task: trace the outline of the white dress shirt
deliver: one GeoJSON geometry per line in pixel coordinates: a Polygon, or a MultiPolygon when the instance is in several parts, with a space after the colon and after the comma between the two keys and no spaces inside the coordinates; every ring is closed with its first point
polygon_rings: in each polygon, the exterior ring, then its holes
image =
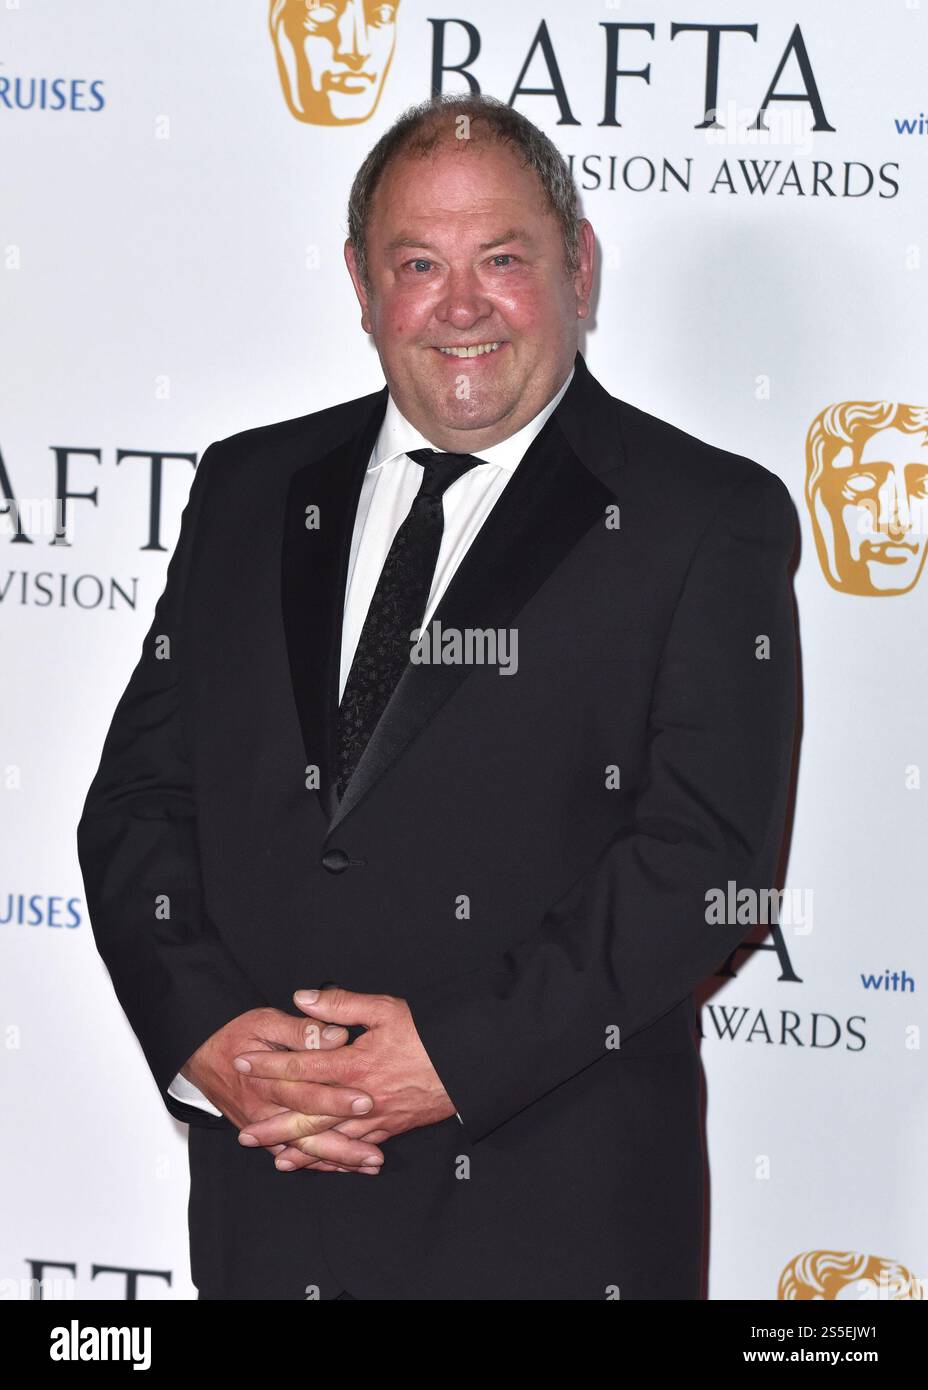
{"type": "MultiPolygon", "coordinates": [[[[367,612],[381,572],[396,533],[409,512],[423,478],[423,467],[408,457],[409,450],[439,447],[420,433],[400,412],[392,397],[388,396],[386,411],[369,462],[359,498],[351,544],[343,619],[339,685],[341,699],[367,612]]],[[[573,367],[559,390],[534,418],[510,437],[486,449],[471,451],[481,462],[448,486],[443,496],[444,528],[429,598],[421,626],[425,628],[463,558],[530,445],[560,401],[573,376],[573,367]]],[[[193,1083],[178,1073],[167,1092],[179,1101],[196,1106],[218,1117],[222,1114],[193,1083]]]]}

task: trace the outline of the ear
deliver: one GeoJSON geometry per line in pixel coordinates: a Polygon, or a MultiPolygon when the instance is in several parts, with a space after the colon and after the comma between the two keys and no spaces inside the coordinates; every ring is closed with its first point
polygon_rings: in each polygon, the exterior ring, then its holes
{"type": "Polygon", "coordinates": [[[363,330],[368,333],[372,333],[372,324],[370,314],[368,293],[361,279],[353,246],[350,240],[346,240],[344,247],[344,254],[348,270],[362,311],[361,322],[363,330]]]}
{"type": "Polygon", "coordinates": [[[589,220],[583,218],[579,225],[579,266],[573,278],[575,291],[577,298],[577,314],[581,319],[589,316],[595,264],[595,234],[589,220]]]}

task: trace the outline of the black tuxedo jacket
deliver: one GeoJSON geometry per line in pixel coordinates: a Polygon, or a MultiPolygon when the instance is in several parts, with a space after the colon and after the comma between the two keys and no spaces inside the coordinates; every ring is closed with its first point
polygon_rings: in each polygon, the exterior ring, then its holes
{"type": "Polygon", "coordinates": [[[376,1299],[700,1298],[703,1167],[693,990],[748,935],[749,925],[708,925],[705,894],[713,888],[765,888],[774,882],[788,796],[796,705],[795,625],[789,573],[797,523],[786,487],[756,462],[716,449],[606,393],[577,354],[575,377],[468,551],[434,615],[446,629],[518,629],[518,672],[504,676],[493,665],[409,665],[339,805],[333,793],[333,750],[345,575],[357,497],[388,394],[381,392],[210,445],[200,462],[144,651],[115,712],[77,833],[94,938],[169,1111],[189,1124],[191,1268],[202,1297],[257,1299],[353,1295],[376,1299]],[[461,1116],[387,1140],[380,1176],[276,1171],[268,1153],[239,1146],[235,1126],[166,1096],[173,1076],[206,1037],[240,1012],[266,1004],[294,1013],[292,990],[326,982],[407,999],[423,1042],[461,1116]],[[321,787],[307,789],[308,767],[320,768],[321,787]],[[170,897],[170,919],[155,911],[161,894],[170,897]]]}

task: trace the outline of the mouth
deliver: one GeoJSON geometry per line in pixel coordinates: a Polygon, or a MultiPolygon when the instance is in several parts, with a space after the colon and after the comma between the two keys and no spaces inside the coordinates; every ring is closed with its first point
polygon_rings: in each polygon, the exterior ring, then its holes
{"type": "Polygon", "coordinates": [[[887,543],[875,545],[871,544],[868,548],[870,553],[868,558],[880,562],[891,565],[903,563],[916,553],[918,547],[901,541],[900,543],[887,543]]]}
{"type": "Polygon", "coordinates": [[[505,344],[504,340],[460,346],[436,346],[435,350],[444,355],[458,359],[471,359],[483,356],[489,356],[499,351],[505,344]]]}
{"type": "Polygon", "coordinates": [[[364,90],[365,86],[370,86],[375,80],[374,74],[362,71],[340,70],[338,71],[325,73],[323,80],[323,88],[327,90],[354,92],[364,90]]]}

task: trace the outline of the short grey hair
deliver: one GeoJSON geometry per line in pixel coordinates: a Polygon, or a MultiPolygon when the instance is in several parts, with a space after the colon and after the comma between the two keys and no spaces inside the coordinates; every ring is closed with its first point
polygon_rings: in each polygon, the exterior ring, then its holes
{"type": "Polygon", "coordinates": [[[566,160],[548,136],[520,113],[495,97],[476,93],[460,95],[437,95],[405,110],[375,144],[359,168],[350,191],[348,205],[348,237],[353,249],[362,285],[369,287],[366,237],[374,194],[387,168],[400,157],[424,157],[454,136],[454,127],[460,117],[467,118],[467,138],[485,139],[511,146],[524,165],[538,175],[551,212],[559,219],[563,233],[566,270],[572,274],[579,268],[580,221],[576,188],[566,160]],[[471,135],[470,123],[477,123],[476,136],[471,135]]]}

